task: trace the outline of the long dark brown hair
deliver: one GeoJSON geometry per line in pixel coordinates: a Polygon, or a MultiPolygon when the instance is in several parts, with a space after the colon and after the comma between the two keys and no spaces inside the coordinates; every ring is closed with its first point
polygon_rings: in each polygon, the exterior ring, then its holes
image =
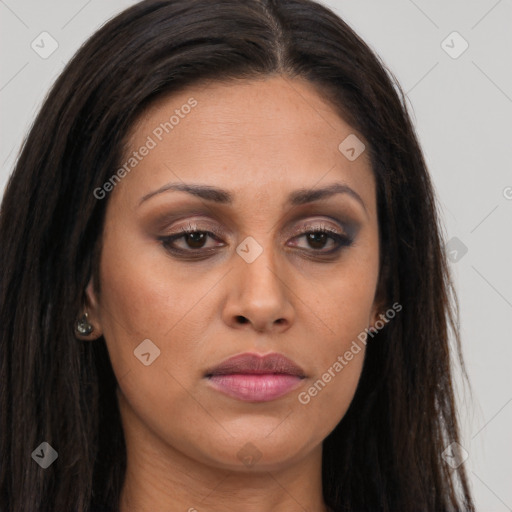
{"type": "Polygon", "coordinates": [[[441,458],[446,445],[460,440],[452,380],[452,362],[457,360],[464,371],[458,332],[458,305],[443,247],[442,227],[432,184],[406,105],[406,98],[394,76],[351,28],[329,9],[309,0],[148,0],[136,4],[108,22],[82,46],[54,84],[23,145],[3,198],[0,221],[1,272],[0,303],[0,500],[1,512],[86,512],[96,508],[117,510],[126,466],[125,445],[115,392],[116,382],[103,338],[90,343],[77,341],[73,327],[84,302],[84,290],[91,276],[97,279],[103,223],[108,199],[98,200],[92,192],[110,178],[121,163],[127,135],[140,114],[159,97],[208,81],[266,77],[278,74],[288,79],[299,77],[308,80],[366,140],[376,181],[381,251],[379,293],[388,303],[399,302],[404,309],[368,344],[361,379],[349,410],[323,444],[323,491],[325,502],[336,511],[474,511],[464,464],[453,470],[441,458]],[[31,452],[45,440],[58,452],[58,460],[45,470],[31,459],[31,452]]]}

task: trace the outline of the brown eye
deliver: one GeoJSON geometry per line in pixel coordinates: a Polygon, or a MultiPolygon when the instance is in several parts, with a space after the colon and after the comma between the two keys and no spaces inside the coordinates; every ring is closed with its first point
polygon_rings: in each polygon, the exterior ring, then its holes
{"type": "MultiPolygon", "coordinates": [[[[216,235],[208,231],[194,229],[190,230],[183,229],[179,234],[163,237],[160,239],[167,250],[184,253],[197,251],[203,249],[209,238],[217,239],[216,235]],[[182,246],[177,248],[176,244],[177,241],[181,241],[183,238],[182,246]]],[[[207,251],[213,247],[210,247],[206,249],[207,251]]]]}
{"type": "Polygon", "coordinates": [[[316,232],[309,233],[306,235],[308,243],[310,244],[312,248],[317,249],[323,249],[330,238],[333,239],[332,237],[325,233],[316,231],[316,232]]]}
{"type": "Polygon", "coordinates": [[[206,241],[208,234],[204,232],[194,231],[183,235],[182,237],[188,246],[194,249],[199,249],[203,247],[206,241]]]}
{"type": "Polygon", "coordinates": [[[300,235],[295,238],[299,239],[305,237],[309,247],[315,251],[313,252],[318,252],[330,254],[339,250],[343,247],[352,245],[353,241],[352,238],[328,228],[322,227],[306,230],[300,235]],[[329,242],[329,240],[332,241],[332,250],[323,250],[329,242]]]}

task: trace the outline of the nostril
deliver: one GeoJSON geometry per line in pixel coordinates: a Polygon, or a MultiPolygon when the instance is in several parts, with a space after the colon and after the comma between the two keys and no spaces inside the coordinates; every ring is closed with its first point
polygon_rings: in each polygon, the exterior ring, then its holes
{"type": "Polygon", "coordinates": [[[248,321],[245,317],[241,316],[237,316],[237,321],[239,321],[241,323],[247,323],[248,321]]]}

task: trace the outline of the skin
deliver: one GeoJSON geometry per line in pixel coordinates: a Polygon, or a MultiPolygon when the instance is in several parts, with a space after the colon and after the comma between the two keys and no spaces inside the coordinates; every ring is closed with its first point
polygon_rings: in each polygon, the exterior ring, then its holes
{"type": "Polygon", "coordinates": [[[379,238],[375,182],[367,151],[351,162],[337,148],[353,130],[307,81],[274,76],[265,80],[218,83],[188,88],[151,106],[132,129],[127,157],[144,144],[158,126],[192,97],[199,103],[160,142],[153,148],[109,194],[100,265],[101,295],[89,284],[87,290],[89,318],[94,327],[93,339],[103,334],[119,385],[117,391],[127,449],[127,474],[121,497],[121,512],[186,511],[232,511],[257,512],[324,511],[321,476],[322,442],[343,417],[355,393],[364,358],[364,343],[360,352],[305,405],[298,400],[299,393],[307,390],[347,351],[363,330],[373,325],[382,309],[376,301],[379,266],[379,238]],[[306,376],[297,389],[276,400],[258,403],[237,400],[212,389],[204,377],[206,369],[232,356],[244,352],[284,354],[304,369],[306,376]],[[233,204],[217,204],[182,191],[165,191],[141,202],[141,198],[172,182],[217,186],[234,194],[233,204]],[[337,182],[347,185],[359,195],[364,205],[346,192],[299,206],[286,205],[287,194],[300,188],[315,189],[337,182]],[[158,239],[179,232],[190,225],[204,231],[223,230],[218,239],[209,236],[202,243],[184,236],[173,244],[185,251],[208,251],[202,260],[175,256],[158,239]],[[328,257],[319,255],[336,247],[337,240],[317,238],[316,242],[293,230],[304,226],[302,233],[322,225],[343,234],[355,233],[353,244],[328,257]],[[151,339],[161,354],[147,367],[133,353],[144,339],[151,339]],[[235,250],[250,235],[264,251],[250,264],[235,250]],[[261,456],[251,467],[240,461],[239,452],[261,456]]]}

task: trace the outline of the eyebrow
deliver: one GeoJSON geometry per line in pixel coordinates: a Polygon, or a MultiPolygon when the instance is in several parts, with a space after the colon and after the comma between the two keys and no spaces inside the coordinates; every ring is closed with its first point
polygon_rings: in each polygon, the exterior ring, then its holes
{"type": "MultiPolygon", "coordinates": [[[[170,191],[180,191],[185,192],[205,200],[221,204],[226,204],[231,205],[234,201],[234,197],[232,193],[227,190],[208,185],[177,183],[169,183],[156,190],[145,195],[141,199],[139,205],[156,195],[170,191]]],[[[287,203],[291,206],[297,206],[328,198],[336,194],[348,194],[359,202],[367,214],[366,206],[360,195],[347,185],[340,183],[334,183],[322,188],[312,189],[303,188],[295,190],[288,196],[287,203]]]]}

